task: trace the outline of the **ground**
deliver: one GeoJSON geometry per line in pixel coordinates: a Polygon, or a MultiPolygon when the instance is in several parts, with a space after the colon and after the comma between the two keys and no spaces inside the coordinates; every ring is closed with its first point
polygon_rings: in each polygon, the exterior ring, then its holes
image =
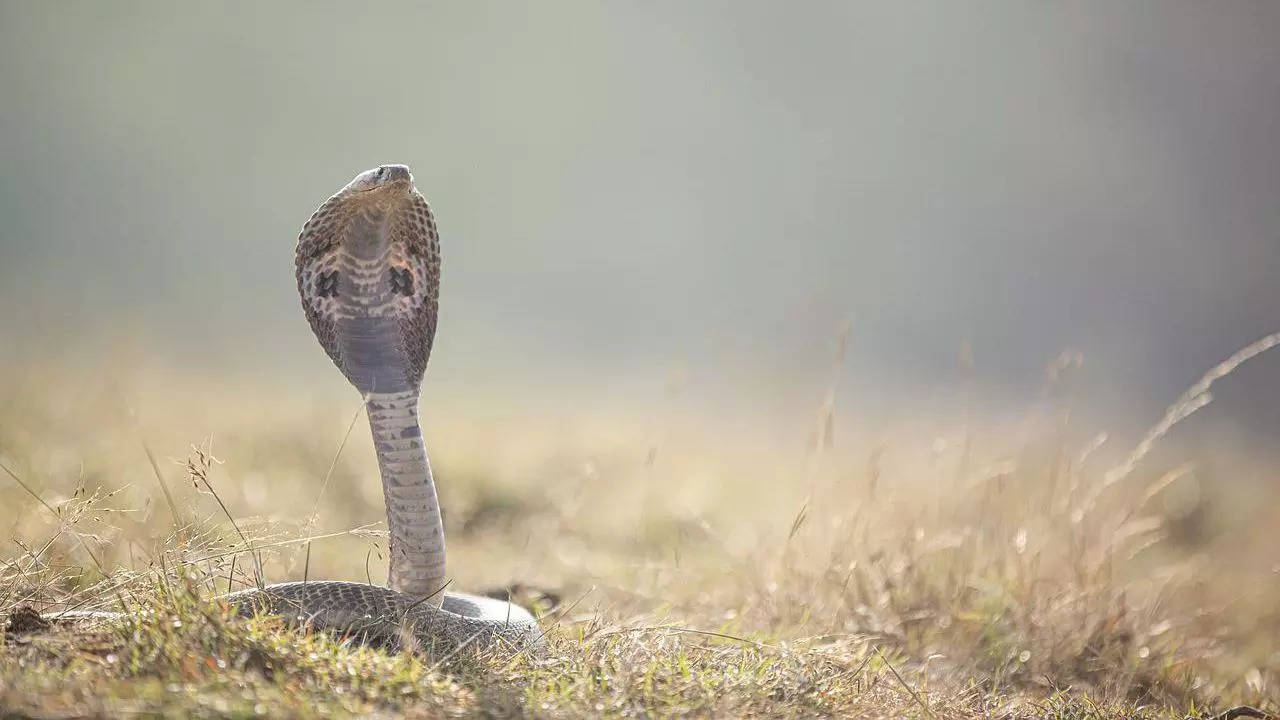
{"type": "Polygon", "coordinates": [[[215,598],[229,587],[306,577],[382,580],[385,575],[379,491],[366,430],[347,396],[298,403],[218,379],[174,377],[141,390],[104,386],[88,373],[56,394],[47,378],[72,371],[45,365],[21,369],[0,415],[0,511],[14,541],[0,568],[0,716],[342,717],[347,716],[639,717],[1204,718],[1247,705],[1272,714],[1280,710],[1280,570],[1262,523],[1277,516],[1275,494],[1212,497],[1204,471],[1175,454],[1106,453],[1093,433],[1071,426],[1055,394],[1017,429],[955,424],[947,435],[899,433],[851,448],[833,441],[830,401],[793,449],[709,427],[704,417],[652,416],[645,420],[550,413],[555,422],[477,412],[475,397],[433,401],[426,428],[439,476],[457,588],[514,594],[541,614],[548,647],[537,655],[502,648],[437,657],[360,648],[340,637],[291,629],[272,618],[235,620],[215,598]],[[68,606],[126,611],[124,620],[47,626],[32,613],[68,606]]]}

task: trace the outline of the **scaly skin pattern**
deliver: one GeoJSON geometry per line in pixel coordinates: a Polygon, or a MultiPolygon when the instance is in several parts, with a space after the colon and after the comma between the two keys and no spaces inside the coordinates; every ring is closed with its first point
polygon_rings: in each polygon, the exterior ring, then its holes
{"type": "Polygon", "coordinates": [[[542,635],[534,618],[525,609],[506,601],[460,593],[443,593],[443,607],[436,607],[390,589],[361,583],[340,581],[314,581],[285,583],[233,593],[225,598],[237,606],[239,614],[247,617],[259,613],[283,616],[292,623],[333,630],[388,649],[414,649],[436,656],[466,648],[483,648],[493,643],[537,649],[542,646],[542,635]]]}
{"type": "Polygon", "coordinates": [[[417,419],[418,392],[430,352],[436,326],[440,264],[439,242],[432,214],[406,166],[388,165],[363,173],[320,206],[304,226],[296,250],[296,277],[304,311],[323,348],[352,384],[364,394],[381,470],[391,534],[389,583],[393,589],[440,604],[445,577],[445,551],[443,531],[434,484],[417,419]]]}
{"type": "Polygon", "coordinates": [[[389,590],[355,583],[294,583],[266,588],[268,610],[292,613],[316,624],[350,629],[356,619],[368,633],[370,623],[409,630],[420,644],[436,647],[488,642],[496,637],[523,643],[538,637],[536,624],[528,612],[509,603],[446,592],[444,533],[436,491],[418,419],[418,395],[435,334],[439,298],[440,248],[434,217],[405,165],[384,165],[361,174],[319,207],[303,228],[296,250],[296,278],[305,314],[322,347],[348,380],[364,395],[382,478],[390,535],[389,590]]]}
{"type": "MultiPolygon", "coordinates": [[[[359,635],[396,648],[409,644],[431,651],[450,651],[502,641],[515,646],[540,646],[542,637],[534,618],[524,609],[504,601],[446,591],[444,532],[435,486],[418,419],[418,396],[436,329],[441,252],[434,217],[405,165],[384,165],[362,173],[322,204],[303,227],[296,249],[296,277],[304,312],[319,342],[341,372],[364,396],[382,478],[390,538],[389,588],[339,581],[293,582],[240,591],[226,597],[244,614],[266,612],[318,627],[359,635]]],[[[102,613],[72,613],[50,618],[103,617],[102,613]]]]}
{"type": "Polygon", "coordinates": [[[418,400],[416,390],[396,394],[369,393],[366,406],[381,472],[390,536],[390,563],[389,584],[395,590],[413,596],[431,596],[430,603],[439,605],[445,581],[445,549],[442,521],[430,467],[418,421],[418,400]]]}

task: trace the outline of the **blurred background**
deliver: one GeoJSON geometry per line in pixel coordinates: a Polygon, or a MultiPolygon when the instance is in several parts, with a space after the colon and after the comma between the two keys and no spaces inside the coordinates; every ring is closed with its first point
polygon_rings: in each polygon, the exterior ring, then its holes
{"type": "Polygon", "coordinates": [[[626,2],[97,2],[0,0],[0,545],[0,603],[107,603],[118,578],[160,567],[196,568],[211,594],[253,582],[242,542],[266,549],[265,579],[385,579],[382,489],[359,399],[311,337],[294,285],[295,237],[313,209],[358,173],[381,163],[408,163],[437,214],[444,254],[440,325],[423,392],[423,424],[439,484],[455,587],[549,605],[561,597],[582,617],[765,633],[765,640],[870,633],[914,654],[1005,677],[1126,684],[1145,705],[1158,685],[1125,674],[1198,662],[1243,702],[1279,688],[1280,351],[1260,355],[1213,385],[1214,400],[1143,450],[1142,438],[1181,393],[1217,363],[1280,326],[1280,1],[776,1],[626,2]]]}
{"type": "MultiPolygon", "coordinates": [[[[968,423],[1024,425],[1028,413],[1065,393],[1082,441],[1105,429],[1119,458],[1188,384],[1235,350],[1280,326],[1280,3],[947,2],[377,3],[8,2],[0,2],[0,364],[0,400],[14,409],[66,405],[44,424],[10,413],[6,448],[45,446],[62,432],[74,458],[83,426],[107,421],[77,410],[88,396],[139,423],[165,456],[293,398],[302,402],[294,433],[323,424],[325,456],[340,438],[356,399],[310,336],[293,287],[293,247],[299,228],[316,206],[360,171],[383,162],[407,162],[438,215],[445,255],[440,328],[424,391],[428,429],[446,446],[459,427],[490,427],[493,443],[516,444],[522,427],[634,426],[640,454],[681,423],[726,431],[731,453],[765,446],[798,460],[828,421],[845,445],[874,446],[905,426],[929,444],[968,423]],[[195,387],[239,412],[217,421],[206,413],[195,387]],[[1050,383],[1045,372],[1067,350],[1066,373],[1050,383]]],[[[1280,357],[1263,356],[1221,384],[1215,403],[1175,431],[1180,452],[1210,466],[1246,458],[1223,475],[1275,485],[1270,453],[1280,427],[1280,357]]]]}

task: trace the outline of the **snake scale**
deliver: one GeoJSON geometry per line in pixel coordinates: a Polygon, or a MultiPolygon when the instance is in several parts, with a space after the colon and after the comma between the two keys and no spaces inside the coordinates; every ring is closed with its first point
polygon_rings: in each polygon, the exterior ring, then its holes
{"type": "Polygon", "coordinates": [[[434,482],[418,418],[418,395],[435,334],[439,298],[440,246],[434,219],[407,166],[391,164],[364,171],[322,204],[304,225],[296,247],[296,279],[305,314],[317,339],[337,367],[364,397],[381,474],[390,539],[388,588],[346,581],[289,582],[238,591],[223,597],[243,615],[267,613],[394,647],[409,645],[437,654],[501,643],[516,647],[540,647],[543,637],[533,616],[519,605],[491,598],[446,591],[444,531],[434,482]]]}

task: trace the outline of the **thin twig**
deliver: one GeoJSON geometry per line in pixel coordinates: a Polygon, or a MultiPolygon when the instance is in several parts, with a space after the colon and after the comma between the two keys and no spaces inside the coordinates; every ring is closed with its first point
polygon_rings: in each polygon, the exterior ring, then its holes
{"type": "Polygon", "coordinates": [[[1152,449],[1156,443],[1178,424],[1211,402],[1210,388],[1218,380],[1232,373],[1242,364],[1280,345],[1280,333],[1272,333],[1241,349],[1211,369],[1194,384],[1187,389],[1167,410],[1159,422],[1151,428],[1123,462],[1107,471],[1102,482],[1091,493],[1082,505],[1084,512],[1088,512],[1104,490],[1128,477],[1152,449]]]}
{"type": "Polygon", "coordinates": [[[355,411],[340,443],[332,458],[314,502],[312,511],[308,519],[307,525],[308,529],[314,524],[318,516],[319,506],[343,450],[361,413],[365,409],[368,398],[366,394],[363,402],[355,411]]]}
{"type": "Polygon", "coordinates": [[[153,453],[145,439],[141,438],[139,439],[149,461],[171,512],[176,527],[181,528],[186,526],[177,507],[175,500],[169,489],[153,453]]]}
{"type": "Polygon", "coordinates": [[[873,647],[873,650],[885,664],[898,681],[907,691],[915,701],[919,704],[926,715],[931,718],[935,718],[935,716],[928,706],[918,694],[905,680],[881,652],[878,647],[873,647]]]}
{"type": "Polygon", "coordinates": [[[508,662],[502,670],[505,671],[511,667],[519,657],[527,652],[530,648],[543,640],[547,635],[550,630],[558,626],[565,617],[592,592],[597,588],[594,585],[589,588],[563,611],[559,615],[550,625],[540,629],[539,635],[531,642],[526,643],[508,662]]]}
{"type": "Polygon", "coordinates": [[[305,585],[309,580],[309,568],[311,553],[311,543],[307,542],[305,550],[304,567],[304,573],[303,584],[305,585]]]}
{"type": "MultiPolygon", "coordinates": [[[[265,585],[265,579],[260,556],[255,550],[249,539],[239,527],[226,505],[208,480],[206,472],[192,470],[190,474],[194,478],[202,481],[217,502],[234,529],[240,537],[255,564],[255,582],[258,588],[262,589],[265,585]]],[[[208,457],[213,458],[210,448],[208,457]]],[[[192,448],[195,453],[200,450],[192,448]]]]}
{"type": "MultiPolygon", "coordinates": [[[[65,518],[42,498],[15,473],[1,462],[0,467],[23,489],[34,498],[53,515],[57,518],[60,524],[59,532],[68,525],[65,518]]],[[[104,567],[80,534],[72,530],[71,534],[76,538],[102,575],[107,575],[104,567]]]]}
{"type": "MultiPolygon", "coordinates": [[[[373,527],[379,523],[370,523],[346,530],[280,541],[260,545],[256,548],[260,551],[265,549],[307,543],[316,540],[326,539],[348,535],[354,535],[373,527]]],[[[193,565],[242,553],[243,549],[210,554],[194,560],[182,560],[183,565],[193,565]]]]}
{"type": "Polygon", "coordinates": [[[672,634],[692,634],[729,640],[759,648],[769,649],[788,654],[794,652],[786,647],[753,640],[725,633],[671,625],[658,625],[619,629],[598,634],[602,637],[606,637],[627,634],[653,632],[666,632],[672,634]]]}
{"type": "Polygon", "coordinates": [[[468,646],[482,634],[484,633],[484,630],[479,630],[431,665],[427,673],[434,674],[436,670],[440,668],[445,662],[456,655],[468,646]]]}

